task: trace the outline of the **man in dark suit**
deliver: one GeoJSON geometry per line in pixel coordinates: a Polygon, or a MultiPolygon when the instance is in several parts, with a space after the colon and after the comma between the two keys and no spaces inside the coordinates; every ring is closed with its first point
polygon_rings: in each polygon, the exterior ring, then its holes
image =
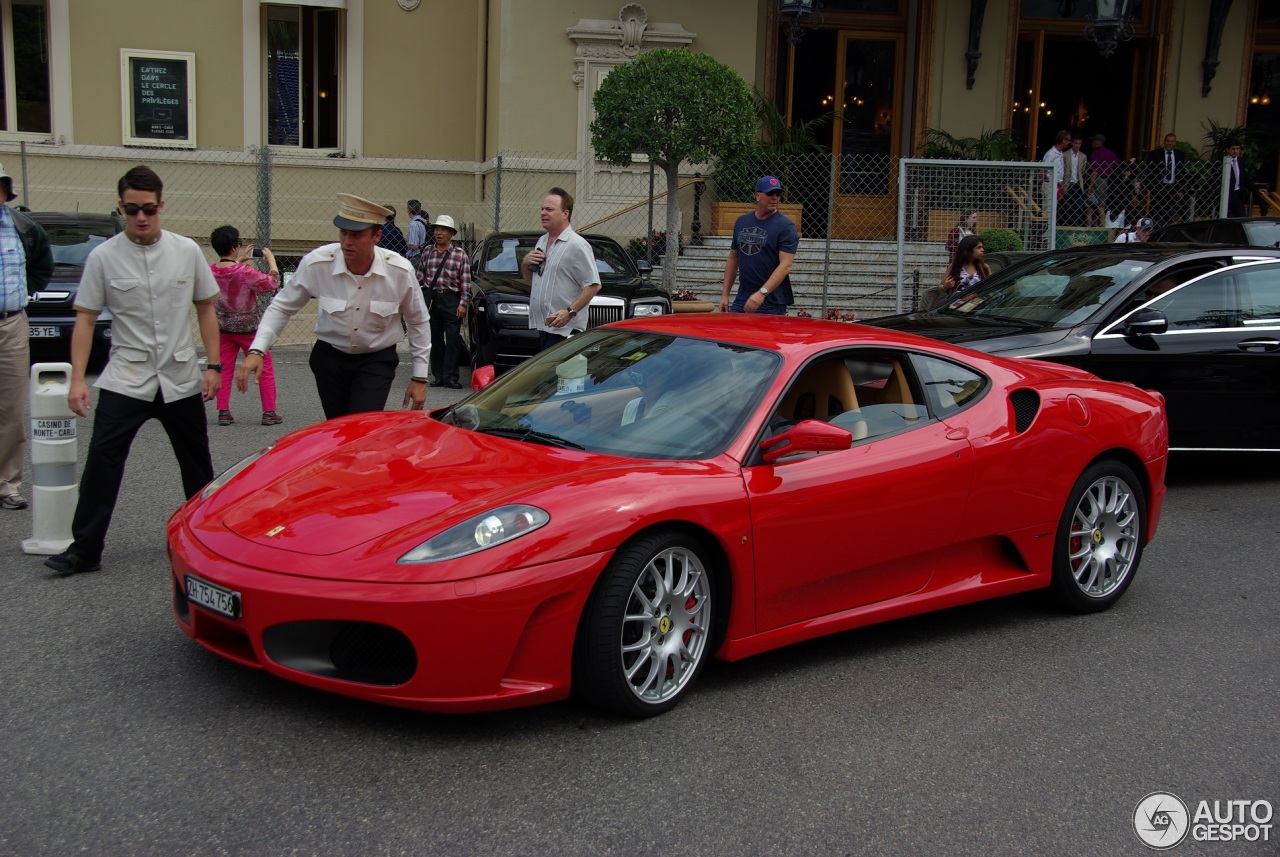
{"type": "Polygon", "coordinates": [[[1184,219],[1181,203],[1185,193],[1181,188],[1185,154],[1176,149],[1177,137],[1172,133],[1166,133],[1162,147],[1152,150],[1148,156],[1148,172],[1147,185],[1151,192],[1151,215],[1157,227],[1184,219]]]}
{"type": "Polygon", "coordinates": [[[1242,217],[1252,212],[1251,198],[1256,188],[1245,166],[1242,154],[1242,145],[1237,141],[1233,140],[1228,143],[1227,154],[1231,161],[1228,173],[1228,192],[1227,217],[1242,217]]]}

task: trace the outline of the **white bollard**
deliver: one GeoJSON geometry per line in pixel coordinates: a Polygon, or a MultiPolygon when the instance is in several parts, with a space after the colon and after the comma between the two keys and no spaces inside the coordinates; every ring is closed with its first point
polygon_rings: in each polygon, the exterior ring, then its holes
{"type": "Polygon", "coordinates": [[[76,477],[78,454],[76,417],[67,404],[72,368],[68,363],[38,363],[31,367],[29,400],[32,420],[30,441],[33,477],[31,489],[33,510],[33,537],[22,542],[23,551],[28,554],[54,555],[65,551],[72,543],[71,524],[78,498],[78,483],[76,477]]]}

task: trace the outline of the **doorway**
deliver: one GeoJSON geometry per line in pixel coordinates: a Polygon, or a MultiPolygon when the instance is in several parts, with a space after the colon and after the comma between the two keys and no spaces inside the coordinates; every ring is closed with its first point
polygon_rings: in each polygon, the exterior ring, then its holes
{"type": "Polygon", "coordinates": [[[1094,44],[1081,38],[1062,37],[1039,30],[1019,34],[1011,111],[1011,125],[1027,160],[1040,160],[1059,130],[1079,131],[1087,141],[1096,133],[1105,134],[1107,146],[1125,158],[1145,156],[1145,142],[1153,138],[1152,68],[1154,52],[1147,41],[1122,42],[1112,57],[1103,59],[1094,44]]]}

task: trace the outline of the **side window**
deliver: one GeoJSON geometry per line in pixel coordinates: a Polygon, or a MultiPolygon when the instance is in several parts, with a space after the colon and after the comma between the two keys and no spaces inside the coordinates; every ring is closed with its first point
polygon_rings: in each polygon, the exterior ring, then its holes
{"type": "Polygon", "coordinates": [[[1280,267],[1269,265],[1240,272],[1237,276],[1237,281],[1241,324],[1245,326],[1280,326],[1280,267]]]}
{"type": "Polygon", "coordinates": [[[1183,283],[1214,270],[1219,264],[1201,262],[1194,264],[1186,265],[1165,270],[1162,274],[1156,275],[1146,281],[1142,288],[1132,294],[1122,307],[1112,318],[1118,318],[1131,312],[1154,298],[1171,291],[1183,283]]]}
{"type": "Polygon", "coordinates": [[[821,419],[849,430],[856,441],[890,434],[919,424],[929,416],[922,393],[914,382],[906,356],[892,351],[849,351],[822,358],[808,366],[784,396],[774,418],[793,423],[806,419],[821,419]]]}
{"type": "Polygon", "coordinates": [[[1237,278],[1235,273],[1223,272],[1189,284],[1168,294],[1152,303],[1150,308],[1163,312],[1168,319],[1170,331],[1198,330],[1239,326],[1240,320],[1240,310],[1236,304],[1234,284],[1237,278]]]}
{"type": "Polygon", "coordinates": [[[914,355],[913,362],[937,415],[942,418],[955,414],[980,398],[991,383],[986,377],[964,366],[931,356],[914,355]]]}

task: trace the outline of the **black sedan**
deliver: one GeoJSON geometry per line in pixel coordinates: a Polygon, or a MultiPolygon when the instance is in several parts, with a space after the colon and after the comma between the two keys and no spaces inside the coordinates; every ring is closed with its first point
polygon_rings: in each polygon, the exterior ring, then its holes
{"type": "MultiPolygon", "coordinates": [[[[499,375],[539,352],[537,331],[529,328],[530,285],[519,275],[520,263],[542,234],[538,232],[494,233],[480,244],[471,261],[473,274],[471,307],[465,327],[473,368],[491,364],[499,375]]],[[[589,309],[589,328],[628,318],[650,317],[672,312],[670,296],[666,290],[650,284],[646,278],[651,268],[647,262],[636,263],[614,239],[600,235],[583,235],[593,248],[602,288],[592,300],[589,309]]]]}
{"type": "Polygon", "coordinates": [[[1001,272],[974,289],[932,310],[871,320],[868,324],[964,345],[987,353],[1042,359],[1081,367],[1103,378],[1131,382],[1143,388],[1160,390],[1167,400],[1171,449],[1280,451],[1280,250],[1237,247],[1170,247],[1112,244],[1043,253],[1001,272]]]}
{"type": "MultiPolygon", "coordinates": [[[[55,263],[54,275],[44,289],[31,296],[27,310],[30,332],[31,357],[33,361],[69,362],[71,335],[77,313],[73,308],[85,262],[91,250],[120,231],[123,226],[119,218],[111,215],[53,212],[32,212],[29,216],[41,225],[48,235],[55,263]]],[[[104,309],[96,324],[90,362],[94,366],[105,362],[110,346],[111,314],[104,309]]]]}

